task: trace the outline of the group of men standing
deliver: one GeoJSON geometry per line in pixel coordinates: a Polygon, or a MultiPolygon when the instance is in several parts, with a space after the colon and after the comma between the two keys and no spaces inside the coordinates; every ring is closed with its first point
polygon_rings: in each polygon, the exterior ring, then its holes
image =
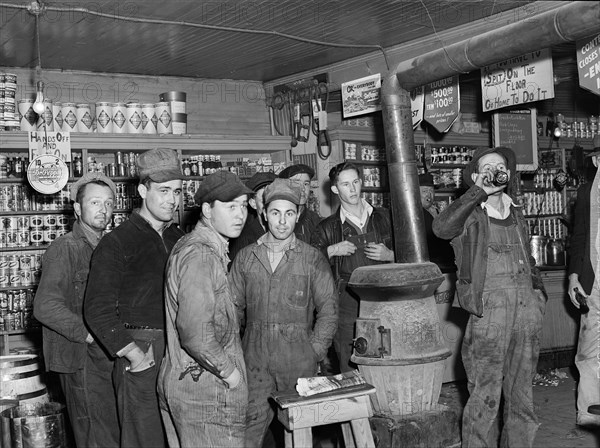
{"type": "MultiPolygon", "coordinates": [[[[59,374],[78,447],[245,446],[260,447],[274,414],[268,396],[275,391],[293,388],[298,378],[315,375],[333,340],[341,372],[354,368],[351,358],[359,301],[347,285],[352,271],[357,267],[394,261],[391,218],[387,209],[373,207],[361,197],[360,169],[348,161],[335,166],[329,172],[330,187],[341,205],[330,217],[321,220],[306,206],[314,171],[306,165],[293,165],[280,174],[258,173],[245,184],[230,172],[217,172],[204,179],[194,198],[202,214],[193,231],[185,235],[172,220],[180,202],[183,178],[176,151],[155,148],[138,156],[139,190],[143,205],[124,223],[103,237],[114,207],[115,187],[109,177],[89,172],[74,184],[71,191],[76,219],[72,232],[54,242],[45,254],[43,273],[34,304],[34,316],[44,325],[44,351],[47,368],[59,374]],[[248,205],[256,211],[248,218],[248,205]]],[[[505,404],[503,442],[511,446],[531,446],[537,427],[531,396],[531,377],[535,372],[545,295],[538,272],[531,265],[524,219],[508,194],[511,186],[493,184],[496,171],[515,172],[515,156],[509,148],[480,149],[464,172],[470,189],[429,224],[437,236],[452,240],[458,272],[457,292],[460,305],[472,314],[463,343],[463,358],[469,381],[470,397],[463,420],[463,446],[493,445],[493,427],[503,389],[505,404]],[[497,335],[488,333],[499,325],[506,330],[497,335]]]]}

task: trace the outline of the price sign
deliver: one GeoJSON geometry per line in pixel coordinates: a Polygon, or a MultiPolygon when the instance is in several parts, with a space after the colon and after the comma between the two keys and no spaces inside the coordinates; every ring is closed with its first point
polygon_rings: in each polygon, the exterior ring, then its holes
{"type": "Polygon", "coordinates": [[[458,116],[460,108],[459,83],[458,75],[454,76],[430,83],[425,86],[425,102],[424,120],[433,126],[439,132],[443,133],[448,131],[458,116]]]}
{"type": "Polygon", "coordinates": [[[420,124],[423,119],[424,105],[424,88],[425,87],[421,86],[414,89],[410,92],[411,104],[412,120],[413,130],[420,124]]]}
{"type": "Polygon", "coordinates": [[[600,34],[576,42],[577,56],[577,62],[580,86],[600,96],[600,34]]]}

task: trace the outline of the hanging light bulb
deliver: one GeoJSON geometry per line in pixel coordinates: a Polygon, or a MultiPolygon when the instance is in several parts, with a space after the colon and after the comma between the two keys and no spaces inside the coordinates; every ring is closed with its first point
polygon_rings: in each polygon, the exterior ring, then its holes
{"type": "Polygon", "coordinates": [[[557,125],[554,130],[553,134],[555,138],[560,138],[562,136],[562,132],[561,127],[557,125]]]}
{"type": "Polygon", "coordinates": [[[34,112],[38,114],[38,115],[42,115],[45,109],[44,104],[44,95],[43,93],[44,85],[43,81],[38,81],[37,84],[37,89],[35,103],[34,101],[33,108],[34,112]]]}

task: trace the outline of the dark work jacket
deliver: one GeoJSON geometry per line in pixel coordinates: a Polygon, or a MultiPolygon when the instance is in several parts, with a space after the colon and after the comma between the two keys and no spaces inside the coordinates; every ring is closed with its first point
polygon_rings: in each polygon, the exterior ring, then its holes
{"type": "Polygon", "coordinates": [[[577,198],[574,215],[574,224],[573,231],[570,242],[570,258],[568,271],[569,275],[574,273],[578,274],[581,285],[587,294],[591,293],[595,277],[593,268],[590,257],[590,233],[591,225],[590,218],[591,211],[590,206],[592,182],[589,182],[580,187],[577,192],[577,198]]]}
{"type": "Polygon", "coordinates": [[[75,222],[72,231],[54,241],[46,251],[43,258],[43,272],[34,300],[34,317],[43,324],[43,346],[46,369],[62,373],[73,373],[83,367],[87,352],[86,338],[89,332],[84,323],[82,313],[83,302],[93,249],[92,245],[88,240],[79,222],[75,222]]]}
{"type": "Polygon", "coordinates": [[[301,214],[299,219],[295,226],[294,233],[298,239],[307,243],[310,244],[311,240],[312,234],[320,221],[321,217],[316,213],[309,209],[305,207],[301,214]]]}
{"type": "Polygon", "coordinates": [[[124,326],[125,323],[153,328],[164,329],[165,323],[164,291],[165,277],[165,267],[172,248],[184,233],[174,223],[164,230],[162,236],[138,213],[134,211],[129,219],[101,239],[92,257],[91,268],[84,304],[84,317],[95,338],[113,356],[134,340],[124,326]]]}
{"type": "Polygon", "coordinates": [[[266,232],[260,222],[260,218],[254,213],[249,212],[247,220],[239,237],[229,240],[229,258],[232,262],[241,249],[256,242],[266,232]]]}
{"type": "Polygon", "coordinates": [[[433,224],[434,216],[427,210],[423,208],[424,223],[426,232],[426,236],[430,261],[436,264],[440,269],[442,273],[447,273],[456,272],[456,266],[454,262],[454,253],[449,241],[437,237],[433,232],[433,224]]]}
{"type": "MultiPolygon", "coordinates": [[[[482,294],[487,272],[487,267],[489,232],[490,225],[487,213],[481,208],[480,204],[487,200],[487,193],[474,184],[470,189],[438,215],[433,222],[434,233],[439,237],[445,239],[451,239],[458,271],[457,292],[460,306],[467,311],[481,317],[484,311],[483,306],[482,294]]],[[[535,266],[535,259],[531,256],[527,228],[523,214],[511,205],[511,213],[515,219],[522,244],[530,262],[533,289],[542,291],[547,298],[539,271],[535,266]]]]}
{"type": "MultiPolygon", "coordinates": [[[[331,245],[336,244],[344,240],[342,225],[339,207],[336,212],[321,221],[316,228],[311,238],[311,244],[318,249],[327,257],[327,247],[331,245]]],[[[388,210],[384,208],[373,208],[373,212],[369,218],[367,226],[367,232],[375,232],[377,243],[382,243],[391,250],[393,250],[392,231],[390,215],[388,210]]],[[[334,256],[330,260],[331,268],[335,279],[339,281],[343,257],[334,256]]]]}

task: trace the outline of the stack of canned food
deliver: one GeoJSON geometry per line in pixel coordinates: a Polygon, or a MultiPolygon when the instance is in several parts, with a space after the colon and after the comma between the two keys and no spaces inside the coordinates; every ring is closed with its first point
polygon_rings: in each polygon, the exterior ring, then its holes
{"type": "Polygon", "coordinates": [[[30,287],[38,284],[41,273],[42,253],[30,252],[10,252],[0,255],[0,288],[13,287],[30,287]]]}
{"type": "Polygon", "coordinates": [[[67,209],[71,208],[68,190],[64,189],[54,195],[37,194],[31,191],[27,185],[23,184],[5,184],[0,186],[0,212],[43,211],[53,211],[67,209]]]}
{"type": "Polygon", "coordinates": [[[59,237],[67,233],[69,228],[70,218],[68,215],[60,214],[47,214],[43,215],[17,216],[5,216],[0,219],[0,248],[38,246],[49,244],[59,237]]]}
{"type": "Polygon", "coordinates": [[[472,159],[472,155],[474,151],[472,147],[463,146],[431,146],[431,164],[467,164],[472,159]]]}
{"type": "Polygon", "coordinates": [[[34,293],[33,289],[19,289],[10,291],[0,291],[0,331],[10,331],[38,327],[39,323],[33,318],[33,305],[34,293]]]}
{"type": "Polygon", "coordinates": [[[17,131],[20,129],[19,118],[16,108],[16,103],[15,101],[17,85],[17,77],[15,74],[7,73],[0,73],[0,131],[17,131]]]}
{"type": "Polygon", "coordinates": [[[381,192],[361,192],[361,197],[368,201],[372,206],[377,207],[389,207],[389,193],[381,192]]]}

